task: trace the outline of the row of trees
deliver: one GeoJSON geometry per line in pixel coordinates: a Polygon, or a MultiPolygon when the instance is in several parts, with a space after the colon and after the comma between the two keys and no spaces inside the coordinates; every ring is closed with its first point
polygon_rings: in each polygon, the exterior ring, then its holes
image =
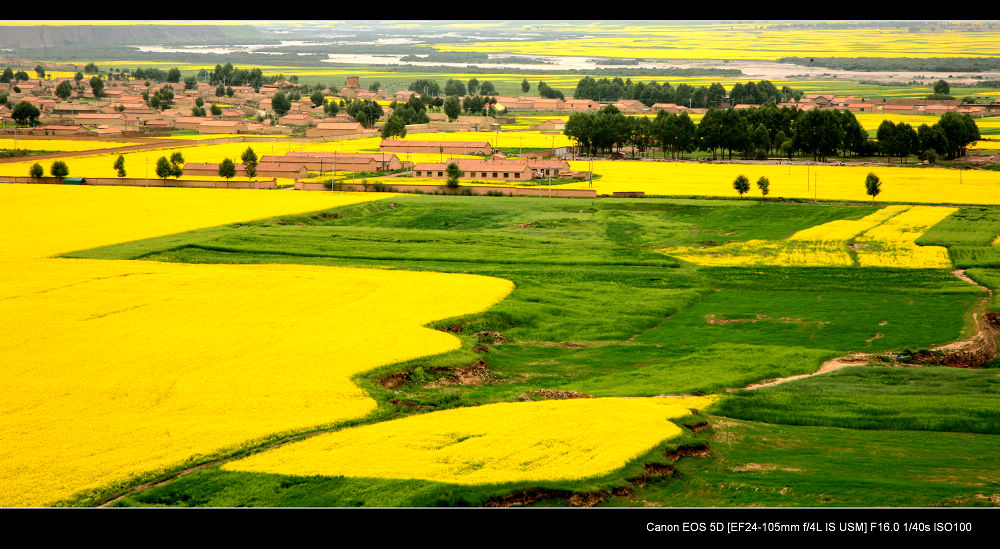
{"type": "Polygon", "coordinates": [[[970,116],[950,112],[945,114],[933,125],[922,124],[916,131],[906,122],[893,123],[887,120],[883,121],[877,130],[876,135],[880,149],[889,158],[900,157],[902,163],[909,154],[915,154],[926,160],[933,160],[940,155],[950,160],[965,155],[969,145],[981,138],[978,127],[970,116]]]}
{"type": "Polygon", "coordinates": [[[467,84],[455,79],[451,79],[447,81],[444,89],[444,95],[449,96],[453,95],[457,96],[496,95],[496,90],[493,84],[488,81],[479,82],[477,78],[471,78],[467,84]]]}
{"type": "Polygon", "coordinates": [[[661,148],[665,158],[668,152],[675,158],[696,150],[711,151],[714,160],[720,153],[732,160],[734,153],[744,159],[764,159],[774,153],[790,157],[798,152],[808,154],[821,161],[830,156],[871,156],[882,153],[890,157],[902,156],[930,148],[951,158],[962,155],[969,144],[980,138],[975,122],[967,115],[948,113],[935,125],[914,132],[906,123],[883,122],[878,134],[878,142],[869,141],[866,131],[851,112],[838,110],[819,110],[803,111],[794,107],[776,107],[772,102],[756,109],[709,109],[697,126],[685,113],[677,115],[660,110],[655,118],[624,116],[612,104],[596,113],[574,113],[567,121],[564,134],[573,139],[590,154],[605,153],[628,145],[641,154],[652,145],[661,148]]]}
{"type": "MultiPolygon", "coordinates": [[[[633,83],[630,79],[623,80],[619,77],[611,79],[603,78],[598,80],[588,76],[579,81],[572,97],[578,99],[589,99],[597,101],[639,100],[648,107],[656,103],[672,103],[697,108],[719,107],[726,98],[727,91],[720,83],[714,83],[709,86],[696,87],[686,84],[680,84],[675,87],[668,82],[661,84],[654,81],[633,83]]],[[[768,80],[762,80],[758,82],[735,83],[728,94],[730,104],[763,104],[769,101],[777,103],[788,100],[801,98],[803,93],[785,86],[780,91],[768,80]]]]}
{"type": "MultiPolygon", "coordinates": [[[[69,169],[65,162],[57,160],[50,165],[50,174],[54,177],[65,177],[69,175],[69,169]]],[[[44,169],[40,164],[34,163],[29,170],[29,176],[33,178],[40,178],[44,176],[44,169]]]]}
{"type": "MultiPolygon", "coordinates": [[[[875,174],[870,171],[865,180],[866,194],[872,197],[873,205],[876,196],[881,193],[881,179],[875,174]]],[[[739,195],[741,200],[744,193],[749,192],[750,188],[749,178],[741,173],[734,181],[732,185],[739,195]]],[[[766,200],[766,197],[769,193],[770,180],[766,177],[762,175],[757,181],[756,185],[762,194],[762,198],[766,200]]]]}

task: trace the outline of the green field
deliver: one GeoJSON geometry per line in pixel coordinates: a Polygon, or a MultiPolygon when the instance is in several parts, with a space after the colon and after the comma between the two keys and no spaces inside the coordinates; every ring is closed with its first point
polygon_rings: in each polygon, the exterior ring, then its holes
{"type": "MultiPolygon", "coordinates": [[[[221,471],[216,464],[127,497],[115,505],[224,506],[400,506],[481,505],[494,498],[532,488],[549,492],[537,505],[567,505],[572,493],[602,493],[603,505],[727,506],[732,505],[859,506],[987,505],[1000,486],[996,451],[1000,426],[1000,386],[995,369],[968,370],[938,367],[859,366],[754,391],[739,390],[752,382],[814,372],[824,361],[856,351],[876,354],[930,348],[971,334],[970,316],[985,293],[942,269],[911,269],[802,267],[700,268],[653,251],[672,246],[715,245],[734,240],[781,239],[803,229],[838,219],[858,219],[875,211],[874,207],[697,200],[601,200],[403,195],[323,212],[230,225],[73,253],[71,257],[212,263],[291,263],[481,274],[513,280],[516,289],[509,297],[483,313],[441,321],[431,326],[453,332],[464,342],[458,351],[386,366],[354,378],[380,405],[360,424],[455,407],[540,398],[538,391],[578,392],[593,396],[645,396],[718,393],[725,395],[704,417],[688,417],[687,424],[708,422],[712,427],[663,444],[618,472],[581,482],[494,485],[472,488],[435,482],[358,478],[294,477],[221,471]],[[479,360],[489,369],[487,383],[443,386],[430,383],[479,360]],[[684,476],[652,477],[629,496],[611,493],[642,474],[646,463],[669,464],[684,476]],[[664,455],[679,446],[705,447],[694,456],[664,455]],[[955,457],[946,450],[960,444],[969,451],[955,457]],[[397,384],[380,382],[394,373],[397,384]]],[[[964,208],[925,234],[919,242],[944,246],[985,248],[1000,231],[998,209],[964,208]]],[[[976,268],[968,273],[989,287],[1000,287],[1000,271],[976,268]]],[[[101,498],[69,502],[93,505],[101,498]]]]}

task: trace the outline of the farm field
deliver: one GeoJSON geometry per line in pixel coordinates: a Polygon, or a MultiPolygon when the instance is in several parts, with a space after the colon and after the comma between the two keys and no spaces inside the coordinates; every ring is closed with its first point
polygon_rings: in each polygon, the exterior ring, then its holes
{"type": "MultiPolygon", "coordinates": [[[[685,476],[648,482],[636,498],[605,497],[607,505],[747,505],[756,503],[741,487],[763,474],[792,471],[778,481],[794,488],[763,497],[766,505],[876,505],[984,503],[975,493],[995,493],[999,482],[988,456],[947,468],[956,480],[945,486],[932,474],[944,466],[918,446],[962,439],[969,447],[988,448],[995,437],[990,418],[997,413],[991,370],[850,368],[838,374],[785,383],[763,392],[726,391],[763,380],[812,373],[827,360],[852,352],[883,353],[941,345],[967,336],[974,330],[970,315],[986,294],[949,273],[951,265],[899,267],[817,266],[698,267],[656,251],[671,247],[785,239],[828,223],[858,221],[883,211],[885,207],[686,200],[588,200],[400,195],[332,210],[340,216],[293,215],[73,252],[72,257],[160,262],[345,266],[483,275],[512,281],[514,291],[486,311],[432,323],[461,339],[461,348],[357,373],[352,380],[380,405],[377,421],[329,427],[328,433],[221,465],[208,466],[164,485],[129,495],[114,505],[276,505],[389,506],[481,505],[522,489],[605,493],[633,478],[645,463],[671,464],[685,476]],[[709,420],[710,430],[657,440],[626,437],[633,446],[613,465],[584,470],[587,478],[511,472],[503,452],[482,449],[494,431],[476,417],[492,417],[490,406],[510,406],[504,416],[521,418],[519,405],[599,406],[613,396],[720,395],[712,404],[677,420],[681,426],[709,420]],[[745,430],[779,429],[795,434],[797,452],[786,461],[773,454],[765,461],[745,430]],[[831,441],[846,442],[857,459],[841,459],[827,481],[800,472],[823,466],[818,450],[831,441]],[[853,403],[845,407],[836,395],[813,402],[782,395],[812,391],[833,382],[853,403]],[[897,473],[889,466],[911,448],[920,458],[897,473]],[[683,445],[710,449],[699,457],[669,457],[683,445]],[[864,440],[878,440],[895,453],[867,452],[864,440]],[[386,459],[366,459],[354,449],[360,444],[386,459]],[[855,486],[862,469],[884,472],[855,486]],[[770,410],[788,401],[799,406],[776,416],[770,410]],[[547,400],[557,395],[603,397],[573,401],[547,400]],[[887,384],[894,372],[911,376],[887,384]],[[886,495],[886,482],[901,488],[886,495]]],[[[982,208],[960,208],[923,233],[945,247],[957,244],[950,236],[981,226],[978,247],[986,249],[1000,228],[982,224],[982,208]]],[[[528,416],[510,440],[546,439],[543,423],[528,416]]],[[[573,448],[569,436],[601,436],[603,426],[560,430],[560,448],[573,448]]],[[[538,504],[567,505],[566,495],[557,495],[538,504]]],[[[519,455],[535,455],[528,441],[519,455]]],[[[657,398],[637,399],[657,407],[657,398]]]]}
{"type": "MultiPolygon", "coordinates": [[[[778,197],[805,199],[865,201],[871,202],[864,185],[867,174],[873,171],[882,181],[881,193],[875,198],[877,203],[909,203],[1000,204],[1000,190],[997,186],[997,172],[986,170],[962,170],[920,167],[912,164],[908,167],[812,165],[790,163],[774,164],[708,164],[688,162],[592,161],[569,161],[573,170],[590,170],[602,176],[592,183],[598,194],[609,194],[616,191],[643,191],[648,195],[737,197],[737,193],[732,188],[732,182],[740,174],[746,175],[752,184],[762,175],[770,179],[769,201],[778,197]]],[[[588,182],[566,184],[564,188],[588,188],[588,182]]],[[[746,197],[760,198],[760,193],[754,186],[746,197]]]]}
{"type": "Polygon", "coordinates": [[[995,32],[961,32],[946,30],[930,33],[909,33],[902,29],[777,29],[761,28],[754,24],[725,24],[711,23],[623,28],[618,24],[598,22],[565,30],[584,31],[590,36],[559,40],[456,43],[438,43],[433,45],[437,51],[501,53],[529,55],[558,55],[666,59],[773,59],[790,56],[815,57],[837,56],[850,57],[877,55],[881,57],[964,57],[995,56],[1000,42],[995,32]],[[753,40],[753,48],[747,48],[747,40],[753,40]]]}
{"type": "Polygon", "coordinates": [[[379,365],[459,347],[457,338],[420,327],[431,320],[487,307],[511,290],[508,281],[479,277],[310,267],[193,265],[142,262],[48,259],[50,255],[99,244],[272,215],[361,202],[372,198],[361,194],[251,192],[202,190],[2,185],[2,315],[3,396],[0,506],[40,506],[110,484],[279,433],[366,415],[377,405],[349,380],[350,375],[379,365]],[[338,323],[336,341],[329,341],[332,318],[338,323]],[[370,324],[393,336],[372,334],[370,324]],[[325,288],[321,299],[314,288],[325,288]]]}
{"type": "MultiPolygon", "coordinates": [[[[1000,140],[1000,116],[975,118],[979,141],[964,117],[912,139],[902,130],[873,144],[880,123],[934,125],[939,115],[854,113],[869,138],[824,110],[781,120],[738,109],[695,137],[700,144],[737,148],[717,161],[715,149],[669,154],[689,142],[688,124],[637,124],[635,113],[580,120],[580,140],[603,152],[592,157],[561,131],[532,130],[545,120],[569,120],[572,111],[496,111],[508,122],[492,132],[405,132],[404,141],[485,141],[509,159],[551,150],[570,164],[550,181],[514,171],[520,197],[471,193],[499,182],[460,177],[458,190],[406,169],[350,172],[326,158],[300,179],[275,178],[276,191],[157,187],[156,162],[179,152],[186,164],[304,152],[379,153],[382,137],[311,138],[281,125],[275,85],[293,102],[288,112],[332,119],[309,99],[347,99],[336,119],[356,110],[350,97],[372,97],[386,110],[397,91],[441,87],[451,99],[458,83],[494,87],[496,96],[573,96],[582,78],[630,80],[579,91],[606,104],[624,98],[722,106],[776,95],[823,94],[887,100],[945,97],[1000,103],[1000,36],[992,21],[479,21],[237,21],[180,21],[185,27],[147,27],[145,22],[11,21],[0,39],[10,68],[0,85],[6,126],[80,124],[77,111],[123,112],[131,129],[172,127],[174,116],[199,116],[192,99],[236,110],[224,116],[274,125],[291,135],[200,135],[193,129],[126,132],[131,137],[66,139],[6,133],[0,148],[0,508],[69,507],[163,508],[458,507],[773,507],[882,509],[1000,507],[1000,140]],[[81,81],[72,102],[54,78],[72,79],[77,70],[105,81],[107,95],[81,81]],[[57,160],[68,165],[68,181],[46,176],[22,185],[36,161],[49,176],[57,160]],[[133,96],[168,86],[175,90],[138,109],[133,96]],[[595,191],[596,198],[553,198],[545,189],[595,191]],[[106,185],[121,154],[129,186],[106,185]],[[303,180],[335,191],[294,191],[303,180]],[[45,114],[36,119],[20,101],[34,102],[45,114]],[[366,192],[340,192],[341,183],[361,184],[366,192]],[[871,173],[881,179],[879,193],[865,187],[871,173]],[[438,186],[409,194],[395,190],[422,184],[438,186]],[[749,179],[749,192],[733,188],[737,176],[749,179]]],[[[180,179],[220,188],[250,181],[241,170],[231,180],[190,168],[180,179]]],[[[403,162],[438,162],[478,156],[396,152],[403,162]]]]}

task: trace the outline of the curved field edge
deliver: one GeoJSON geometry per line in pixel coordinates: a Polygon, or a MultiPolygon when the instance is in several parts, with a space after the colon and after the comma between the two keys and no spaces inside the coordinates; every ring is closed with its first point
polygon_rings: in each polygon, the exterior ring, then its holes
{"type": "MultiPolygon", "coordinates": [[[[459,404],[456,402],[440,402],[441,405],[442,403],[442,408],[447,406],[450,405],[454,405],[459,404]]],[[[475,355],[471,353],[470,353],[466,350],[466,356],[469,357],[475,357],[475,355]]],[[[446,323],[439,323],[439,327],[444,327],[448,324],[446,323]]],[[[409,412],[412,413],[419,413],[419,411],[417,410],[413,410],[409,412]]],[[[389,366],[387,371],[391,370],[394,366],[389,366]]],[[[369,205],[360,206],[366,208],[371,206],[369,205]]],[[[463,348],[467,348],[465,344],[463,344],[463,348]]],[[[380,400],[380,407],[382,403],[380,400]]],[[[150,257],[151,260],[154,257],[150,257]]]]}
{"type": "Polygon", "coordinates": [[[705,416],[694,414],[671,420],[684,428],[679,436],[664,440],[619,468],[606,474],[580,480],[566,481],[525,481],[478,485],[464,485],[425,480],[332,476],[304,476],[226,471],[214,465],[178,478],[169,483],[126,496],[112,505],[118,507],[185,506],[232,507],[262,505],[281,507],[316,506],[361,507],[503,506],[529,504],[541,500],[567,503],[566,499],[574,495],[591,494],[605,498],[630,488],[638,481],[650,477],[650,472],[673,466],[687,454],[677,451],[686,448],[707,448],[710,434],[705,416]],[[531,494],[535,497],[525,497],[521,494],[531,494]]]}
{"type": "MultiPolygon", "coordinates": [[[[370,200],[376,197],[361,195],[321,194],[317,195],[282,195],[248,192],[236,193],[218,192],[213,194],[183,190],[150,190],[58,187],[4,185],[0,192],[13,199],[5,205],[15,209],[6,219],[14,228],[20,229],[20,233],[13,230],[5,232],[7,239],[18,240],[17,235],[26,236],[17,246],[6,248],[3,260],[8,265],[7,278],[13,279],[24,273],[45,274],[36,282],[20,281],[10,287],[11,296],[16,297],[17,304],[11,305],[13,311],[20,307],[30,307],[30,301],[22,302],[37,294],[47,294],[46,308],[36,307],[41,311],[70,308],[69,304],[59,306],[60,300],[49,291],[56,288],[61,292],[74,287],[72,291],[79,292],[80,284],[99,282],[102,293],[96,302],[104,306],[106,310],[93,310],[93,315],[84,307],[75,316],[62,319],[64,323],[76,320],[99,321],[103,325],[113,312],[117,327],[123,323],[120,314],[146,305],[121,308],[117,301],[135,298],[134,292],[143,282],[136,279],[151,280],[150,277],[131,277],[141,271],[154,271],[140,274],[160,277],[153,288],[165,288],[178,281],[170,282],[172,274],[187,273],[177,278],[189,285],[202,269],[217,274],[234,271],[243,272],[245,276],[271,272],[284,272],[283,279],[288,280],[289,267],[277,266],[272,268],[256,267],[225,268],[202,266],[171,266],[164,264],[143,266],[139,263],[111,262],[101,265],[101,261],[71,261],[56,259],[46,259],[39,256],[71,246],[106,242],[127,234],[149,235],[171,230],[184,229],[237,219],[252,219],[264,212],[273,216],[275,211],[293,213],[308,211],[312,208],[337,206],[362,200],[370,200]],[[54,214],[59,221],[46,231],[24,234],[28,229],[49,223],[54,214]],[[123,207],[136,201],[155,199],[148,209],[123,207]],[[77,278],[63,285],[59,278],[63,270],[72,267],[66,276],[77,278]],[[78,220],[100,216],[102,223],[78,224],[78,220]],[[150,222],[136,225],[137,217],[152,215],[150,222]],[[179,215],[168,215],[172,209],[177,214],[178,207],[185,212],[179,215]],[[64,238],[67,228],[73,232],[72,238],[64,238]],[[122,281],[128,282],[128,288],[119,287],[122,281]],[[102,215],[113,213],[117,209],[121,215],[102,215]],[[116,271],[116,267],[122,267],[121,272],[116,271]]],[[[74,463],[76,478],[69,476],[58,481],[67,483],[61,486],[54,480],[47,485],[42,477],[26,481],[24,486],[8,493],[16,504],[38,505],[67,493],[65,486],[86,486],[90,482],[80,481],[88,474],[94,479],[121,476],[122,470],[106,468],[106,464],[94,463],[99,470],[85,464],[81,467],[74,463]],[[38,490],[29,491],[28,482],[34,483],[38,490]]],[[[469,303],[481,303],[487,308],[512,290],[511,282],[494,279],[493,286],[499,283],[504,289],[495,299],[492,292],[483,291],[476,299],[469,299],[469,303]]],[[[41,323],[25,321],[23,338],[36,339],[39,334],[31,326],[44,326],[44,317],[33,312],[32,320],[37,316],[41,323]]],[[[28,399],[11,405],[25,407],[45,402],[44,393],[26,393],[28,399]]],[[[359,271],[292,267],[291,271],[319,273],[346,273],[359,271]]],[[[82,341],[88,337],[86,330],[55,330],[71,337],[68,341],[82,341]]],[[[77,433],[73,423],[57,422],[49,423],[49,428],[60,430],[59,425],[64,425],[63,431],[77,433]]],[[[210,447],[238,448],[240,444],[233,444],[231,439],[218,441],[210,447]]],[[[272,426],[244,438],[256,439],[262,433],[283,430],[272,426]]],[[[455,339],[444,334],[428,331],[439,343],[443,339],[455,339]]],[[[42,443],[25,438],[23,442],[29,447],[37,447],[42,443]]],[[[16,312],[7,318],[12,327],[19,316],[16,312]]],[[[451,314],[473,310],[468,307],[451,309],[451,314]]],[[[20,367],[27,373],[36,357],[26,363],[20,367]]],[[[60,407],[53,406],[40,411],[59,413],[60,407]]],[[[378,272],[380,281],[396,276],[378,272]]],[[[44,459],[66,459],[50,452],[44,459]]],[[[155,466],[135,467],[134,470],[157,470],[155,466]]],[[[189,453],[199,452],[203,445],[191,446],[189,453]]],[[[85,440],[73,440],[72,444],[78,446],[86,446],[85,440]]],[[[149,461],[150,465],[166,461],[162,457],[149,461]]],[[[10,420],[15,425],[24,418],[12,416],[10,420]]],[[[29,378],[26,374],[22,381],[30,386],[29,378]]],[[[60,447],[54,439],[45,443],[60,447]]],[[[87,403],[78,400],[74,405],[78,407],[87,403]]],[[[100,417],[102,421],[110,415],[102,413],[100,417]]],[[[177,295],[164,301],[177,301],[177,295]]],[[[167,455],[171,462],[179,457],[167,455]]],[[[414,325],[413,330],[428,330],[414,325]]],[[[53,346],[53,353],[58,354],[58,346],[53,346]]],[[[221,303],[236,302],[222,298],[221,303]]],[[[74,361],[72,355],[66,355],[67,360],[74,361]]],[[[420,274],[421,279],[427,279],[426,274],[420,274]]],[[[461,344],[456,340],[453,347],[457,347],[461,344]]],[[[435,351],[440,351],[442,347],[438,344],[435,351]]],[[[427,316],[423,316],[422,322],[427,322],[427,316]]],[[[32,340],[31,344],[37,346],[38,342],[32,340]]],[[[168,309],[173,313],[177,306],[168,309]]],[[[22,462],[19,457],[14,463],[22,462]]],[[[302,429],[300,422],[296,429],[302,429]]],[[[161,311],[169,310],[160,306],[161,311]]],[[[150,473],[137,473],[144,476],[150,473]]],[[[264,338],[256,341],[268,341],[264,338]]],[[[8,305],[15,302],[8,300],[8,305]]],[[[187,296],[188,301],[194,298],[187,296]]]]}

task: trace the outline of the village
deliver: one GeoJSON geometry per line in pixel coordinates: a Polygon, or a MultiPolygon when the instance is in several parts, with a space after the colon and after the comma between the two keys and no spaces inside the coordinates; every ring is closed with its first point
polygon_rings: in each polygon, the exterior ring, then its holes
{"type": "MultiPolygon", "coordinates": [[[[275,110],[272,100],[279,94],[294,94],[300,85],[286,79],[260,86],[223,86],[190,78],[179,82],[154,83],[141,79],[91,77],[102,81],[97,88],[80,79],[84,67],[65,64],[48,70],[77,71],[77,77],[45,78],[43,69],[33,80],[20,70],[18,78],[0,84],[0,94],[6,94],[6,104],[0,106],[1,132],[24,142],[33,139],[135,140],[138,148],[162,146],[163,140],[179,133],[207,136],[201,144],[281,138],[295,142],[318,143],[378,137],[393,113],[392,104],[405,104],[419,94],[415,91],[365,87],[358,77],[346,77],[343,88],[322,90],[324,98],[318,105],[313,94],[289,101],[286,112],[275,110]],[[355,101],[370,101],[386,105],[379,120],[362,124],[341,107],[355,101]],[[24,101],[36,107],[39,114],[28,121],[15,119],[13,107],[24,101]],[[150,92],[173,93],[165,109],[150,100],[150,92]],[[56,96],[59,85],[74,87],[71,95],[56,96]],[[327,102],[340,102],[332,115],[327,102]],[[209,104],[217,115],[207,114],[204,105],[209,104]]],[[[549,149],[515,153],[500,151],[497,140],[441,141],[385,138],[384,133],[377,152],[307,152],[287,150],[285,155],[271,154],[260,157],[253,188],[275,188],[279,179],[294,181],[295,189],[320,190],[331,188],[327,182],[309,181],[309,172],[406,173],[418,178],[448,179],[447,166],[453,162],[460,168],[460,177],[490,183],[518,184],[536,180],[587,180],[593,177],[589,171],[571,169],[567,160],[579,157],[579,148],[552,145],[549,149]],[[438,162],[412,161],[410,155],[438,155],[438,162]]],[[[404,134],[468,132],[498,135],[517,122],[517,115],[529,112],[535,122],[530,130],[562,137],[569,114],[597,113],[611,105],[624,115],[704,115],[708,109],[665,103],[647,105],[638,100],[623,99],[612,101],[495,95],[491,101],[493,116],[462,114],[452,117],[437,108],[428,109],[425,123],[406,124],[404,134]]],[[[1000,112],[1000,104],[967,104],[957,99],[870,99],[830,94],[807,94],[775,105],[804,111],[823,110],[902,115],[953,113],[981,117],[1000,112]]],[[[182,166],[184,175],[218,179],[220,162],[188,162],[182,166]]],[[[718,106],[739,111],[761,107],[753,104],[728,104],[728,94],[718,106]]],[[[28,67],[33,61],[5,58],[0,64],[28,67]]],[[[173,181],[176,186],[208,186],[204,181],[173,181]]],[[[131,184],[124,180],[91,180],[92,184],[131,184]]],[[[432,190],[433,186],[409,185],[408,190],[432,190]]],[[[356,183],[340,190],[360,190],[356,183]]],[[[613,152],[610,158],[625,158],[623,153],[613,152]]],[[[243,174],[244,165],[236,164],[237,173],[243,174]]],[[[149,185],[148,175],[140,184],[149,185]]]]}

